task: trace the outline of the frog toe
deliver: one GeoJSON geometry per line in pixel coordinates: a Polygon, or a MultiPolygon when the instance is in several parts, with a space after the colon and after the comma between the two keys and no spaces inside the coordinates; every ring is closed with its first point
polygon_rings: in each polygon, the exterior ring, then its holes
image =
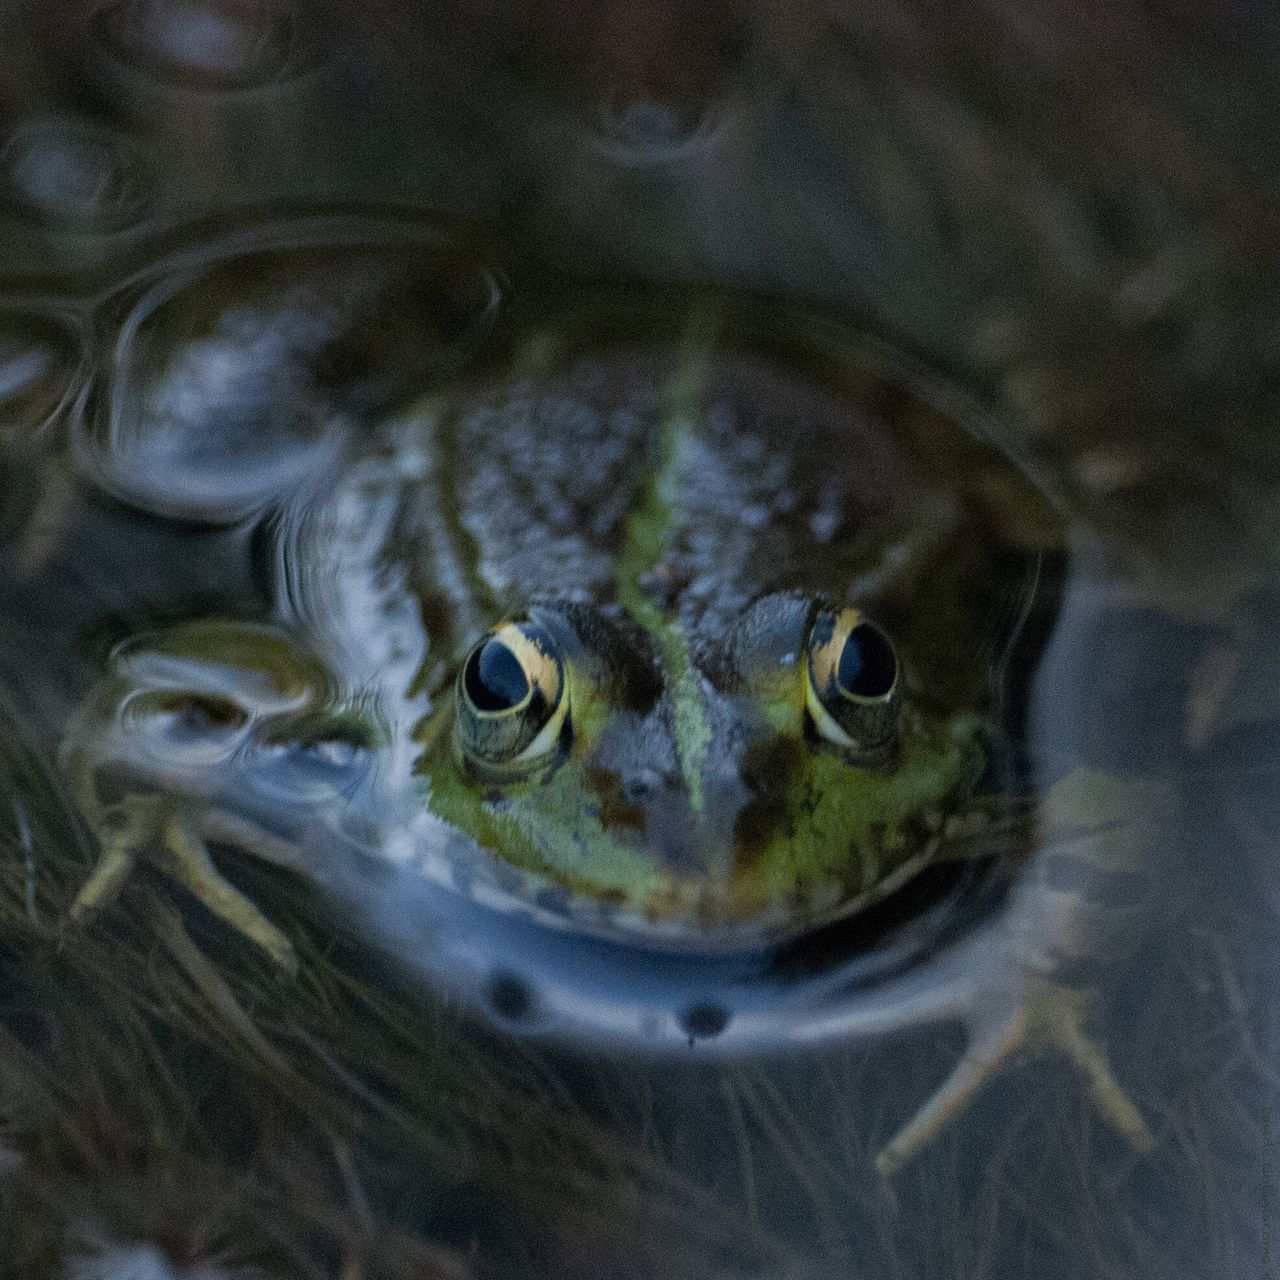
{"type": "Polygon", "coordinates": [[[99,910],[114,901],[136,864],[136,854],[132,849],[116,844],[109,844],[103,850],[89,878],[78,892],[68,911],[69,924],[80,927],[99,910]]]}
{"type": "Polygon", "coordinates": [[[99,832],[101,852],[92,872],[77,894],[68,911],[68,922],[74,926],[83,925],[95,914],[115,901],[156,832],[161,810],[150,796],[130,796],[108,812],[99,812],[101,820],[99,832]]]}
{"type": "Polygon", "coordinates": [[[892,1173],[931,1141],[964,1110],[976,1094],[1004,1068],[1015,1053],[1024,1048],[1054,1047],[1064,1052],[1084,1074],[1096,1106],[1138,1152],[1149,1151],[1155,1143],[1147,1125],[1114,1076],[1104,1049],[1085,1030],[1083,1024],[1084,999],[1078,991],[1039,978],[1018,1000],[990,1004],[973,1011],[967,1019],[970,1046],[945,1082],[876,1157],[876,1169],[884,1176],[892,1173]]]}
{"type": "Polygon", "coordinates": [[[271,923],[253,903],[218,872],[200,835],[189,821],[172,815],[162,830],[163,869],[213,913],[265,952],[286,975],[293,976],[297,971],[297,957],[293,945],[278,927],[271,923]]]}
{"type": "Polygon", "coordinates": [[[875,1167],[881,1175],[888,1176],[928,1144],[965,1110],[974,1097],[1003,1067],[1008,1060],[1027,1040],[1026,1018],[1021,1008],[1015,1008],[1001,1017],[987,1017],[970,1023],[970,1040],[964,1055],[943,1084],[920,1108],[912,1118],[876,1156],[875,1167]]]}
{"type": "Polygon", "coordinates": [[[141,857],[188,890],[204,906],[269,955],[279,969],[291,977],[297,970],[297,957],[292,943],[251,901],[221,876],[212,862],[203,839],[190,819],[173,812],[160,796],[132,796],[120,804],[102,835],[102,852],[88,880],[79,891],[68,912],[68,923],[79,927],[116,899],[141,857]]]}
{"type": "Polygon", "coordinates": [[[1079,997],[1069,989],[1046,984],[1050,992],[1061,993],[1053,1006],[1056,1015],[1048,1027],[1048,1038],[1069,1056],[1085,1076],[1095,1103],[1104,1116],[1129,1142],[1136,1151],[1145,1153],[1154,1147],[1154,1139],[1146,1123],[1113,1074],[1105,1049],[1084,1030],[1079,997]]]}

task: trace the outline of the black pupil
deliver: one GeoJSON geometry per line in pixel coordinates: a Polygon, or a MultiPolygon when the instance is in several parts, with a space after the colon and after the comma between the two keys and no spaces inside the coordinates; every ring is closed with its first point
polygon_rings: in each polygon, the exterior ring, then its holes
{"type": "Polygon", "coordinates": [[[507,645],[498,639],[490,639],[473,652],[466,666],[464,677],[464,686],[468,697],[477,710],[484,712],[501,712],[517,706],[526,696],[529,690],[529,682],[517,657],[507,645]]]}
{"type": "Polygon", "coordinates": [[[844,643],[839,662],[837,677],[840,686],[850,695],[868,698],[882,697],[892,689],[896,673],[896,663],[893,651],[886,637],[877,628],[862,622],[853,629],[844,643]]]}
{"type": "Polygon", "coordinates": [[[239,726],[244,720],[244,715],[233,702],[221,698],[192,695],[179,697],[171,707],[185,726],[195,732],[219,731],[239,726]]]}

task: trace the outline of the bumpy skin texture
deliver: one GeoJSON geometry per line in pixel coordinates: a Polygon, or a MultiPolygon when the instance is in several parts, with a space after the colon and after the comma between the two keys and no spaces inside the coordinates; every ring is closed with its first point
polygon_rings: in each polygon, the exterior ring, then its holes
{"type": "Polygon", "coordinates": [[[1268,5],[1137,3],[1080,7],[1006,0],[957,6],[918,0],[873,4],[772,0],[750,9],[667,0],[635,14],[623,3],[530,14],[512,29],[504,13],[491,35],[511,51],[501,85],[532,118],[524,173],[546,211],[538,227],[555,260],[661,280],[744,281],[765,292],[823,301],[862,316],[990,397],[1002,442],[1129,560],[1163,602],[1205,610],[1278,573],[1276,389],[1255,375],[1270,364],[1273,301],[1280,289],[1274,65],[1280,22],[1268,5]],[[620,94],[691,101],[721,121],[720,147],[656,190],[649,171],[626,170],[539,132],[607,87],[620,94]],[[1189,591],[1187,569],[1215,579],[1189,591]]]}
{"type": "MultiPolygon", "coordinates": [[[[753,352],[743,333],[761,311],[687,307],[645,322],[621,311],[635,337],[537,363],[543,333],[578,342],[593,333],[591,302],[537,324],[517,342],[519,374],[465,381],[384,425],[385,474],[375,456],[300,504],[282,545],[289,606],[352,683],[377,686],[385,712],[418,742],[414,784],[431,810],[510,862],[568,889],[697,930],[769,916],[793,930],[847,909],[935,850],[948,815],[966,804],[985,763],[979,728],[995,693],[991,652],[1003,642],[1003,493],[988,503],[979,492],[996,455],[938,457],[920,438],[968,439],[925,405],[863,370],[811,375],[753,352]],[[516,773],[463,758],[458,677],[466,653],[489,627],[526,616],[558,640],[569,712],[562,752],[516,773]],[[884,757],[855,763],[824,747],[805,716],[805,645],[822,598],[833,608],[854,600],[882,608],[902,656],[902,730],[884,757]],[[421,652],[419,670],[389,671],[368,656],[400,633],[402,653],[421,652]],[[385,541],[370,540],[359,512],[393,508],[385,541]],[[421,605],[396,621],[391,607],[408,582],[421,605]],[[766,655],[758,631],[778,650],[766,655]]],[[[785,319],[775,315],[769,343],[783,343],[785,319]]],[[[810,341],[802,326],[787,340],[810,341]]]]}

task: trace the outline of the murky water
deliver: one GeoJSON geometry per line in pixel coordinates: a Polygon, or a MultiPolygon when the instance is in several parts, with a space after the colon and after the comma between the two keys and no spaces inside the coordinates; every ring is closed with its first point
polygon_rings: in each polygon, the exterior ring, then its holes
{"type": "Polygon", "coordinates": [[[961,21],[908,6],[520,10],[306,5],[277,0],[121,3],[7,8],[0,177],[0,1273],[17,1277],[829,1276],[1269,1276],[1280,1246],[1274,849],[1280,789],[1273,287],[1278,281],[1265,31],[1193,30],[1161,7],[1079,17],[982,10],[961,21]]]}

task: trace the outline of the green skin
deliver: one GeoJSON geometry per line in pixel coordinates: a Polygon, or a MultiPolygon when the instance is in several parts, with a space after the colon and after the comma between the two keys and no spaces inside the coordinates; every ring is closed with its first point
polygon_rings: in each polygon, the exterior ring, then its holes
{"type": "MultiPolygon", "coordinates": [[[[609,904],[634,918],[706,931],[743,925],[789,931],[853,910],[889,891],[942,851],[947,818],[968,806],[983,769],[984,689],[957,681],[936,660],[949,646],[929,622],[932,609],[944,631],[981,627],[966,598],[968,579],[984,570],[982,536],[967,559],[952,550],[965,522],[896,456],[901,491],[889,492],[885,510],[909,504],[929,514],[924,537],[889,518],[865,520],[826,542],[790,528],[791,559],[826,567],[813,581],[754,580],[752,567],[775,559],[773,522],[760,521],[734,589],[756,602],[725,617],[691,609],[680,583],[697,575],[683,560],[702,509],[688,477],[719,460],[701,422],[716,377],[709,334],[696,322],[663,385],[644,455],[648,467],[611,534],[611,580],[561,565],[555,584],[535,583],[531,601],[498,583],[487,528],[467,536],[467,509],[453,519],[457,545],[471,547],[465,586],[438,590],[431,578],[444,557],[440,533],[376,552],[379,564],[409,562],[419,596],[448,599],[453,609],[419,608],[423,657],[414,671],[380,676],[375,716],[369,716],[368,680],[341,670],[325,628],[361,645],[369,614],[333,609],[319,627],[196,622],[119,655],[107,700],[112,728],[87,755],[128,760],[131,750],[118,710],[143,684],[166,689],[169,701],[196,700],[187,738],[213,728],[242,744],[226,755],[253,769],[251,746],[313,752],[331,738],[369,752],[407,750],[404,769],[381,768],[381,794],[356,798],[381,816],[423,806],[533,878],[609,904]],[[885,563],[895,568],[873,593],[894,615],[894,580],[908,598],[929,581],[926,609],[892,632],[901,663],[902,715],[893,750],[870,763],[823,739],[806,704],[806,645],[818,610],[839,608],[851,574],[881,576],[885,563]],[[532,608],[556,637],[569,699],[568,725],[552,755],[499,777],[478,769],[459,744],[457,673],[483,625],[526,615],[532,608]],[[210,694],[235,704],[232,728],[202,705],[210,694]]],[[[417,500],[434,514],[461,500],[440,434],[441,406],[433,401],[403,421],[399,438],[435,444],[441,473],[424,481],[417,500]]],[[[359,557],[331,525],[307,550],[350,575],[359,557]]],[[[522,542],[542,533],[532,512],[519,530],[522,542]]],[[[181,768],[168,765],[165,785],[182,791],[181,768]]],[[[203,787],[212,770],[203,763],[189,784],[203,787]]]]}
{"type": "MultiPolygon", "coordinates": [[[[933,854],[944,818],[964,804],[983,765],[980,718],[966,711],[943,715],[906,705],[894,755],[883,764],[860,764],[816,739],[805,704],[805,663],[772,661],[779,649],[795,652],[802,644],[813,607],[793,596],[762,600],[747,623],[763,634],[764,663],[736,674],[729,692],[718,691],[695,667],[685,687],[670,681],[645,714],[619,702],[618,691],[639,651],[582,647],[563,663],[571,694],[572,746],[527,774],[499,782],[479,776],[455,740],[459,693],[453,691],[415,728],[414,792],[437,814],[513,864],[574,891],[653,917],[714,926],[764,917],[789,925],[842,911],[877,896],[933,854]],[[680,767],[651,795],[633,803],[622,796],[619,777],[600,765],[601,744],[609,739],[611,757],[643,756],[668,737],[680,767]],[[749,787],[739,777],[750,759],[766,761],[774,785],[749,787]],[[685,783],[691,757],[697,761],[698,803],[685,783]]],[[[306,650],[276,630],[248,624],[201,622],[183,626],[131,653],[121,652],[106,701],[129,708],[136,727],[149,717],[157,762],[173,748],[161,722],[180,719],[186,739],[204,737],[203,765],[184,780],[170,763],[169,785],[190,795],[206,780],[219,791],[221,761],[239,756],[247,769],[272,748],[299,755],[340,742],[376,752],[385,746],[371,720],[344,701],[306,650]],[[216,739],[221,758],[208,757],[216,739]]],[[[558,623],[568,648],[577,638],[552,607],[539,614],[558,623]]],[[[361,798],[373,811],[385,804],[385,795],[361,798]]],[[[668,645],[680,624],[664,618],[668,645]]],[[[135,738],[132,764],[143,764],[135,738]]],[[[312,788],[309,804],[327,799],[312,788]]]]}
{"type": "MultiPolygon", "coordinates": [[[[589,650],[564,660],[573,730],[571,747],[519,779],[488,782],[457,745],[456,719],[467,712],[456,689],[422,727],[417,772],[428,781],[431,810],[516,865],[579,893],[657,918],[694,921],[703,929],[763,917],[793,925],[847,910],[887,890],[936,851],[943,820],[966,800],[982,767],[981,720],[970,712],[939,713],[906,707],[895,751],[884,763],[861,764],[817,738],[806,709],[804,660],[776,661],[776,654],[801,655],[813,606],[793,597],[769,597],[759,603],[746,624],[761,632],[768,661],[735,671],[719,690],[686,657],[690,642],[679,622],[653,610],[651,638],[663,672],[663,690],[646,713],[622,706],[615,691],[625,683],[624,663],[640,660],[631,652],[589,650]],[[677,763],[658,787],[638,801],[625,795],[623,779],[632,760],[642,762],[657,741],[677,763]],[[629,763],[611,770],[601,759],[629,763]]],[[[561,622],[568,650],[579,639],[553,609],[543,607],[538,617],[561,622]]]]}

